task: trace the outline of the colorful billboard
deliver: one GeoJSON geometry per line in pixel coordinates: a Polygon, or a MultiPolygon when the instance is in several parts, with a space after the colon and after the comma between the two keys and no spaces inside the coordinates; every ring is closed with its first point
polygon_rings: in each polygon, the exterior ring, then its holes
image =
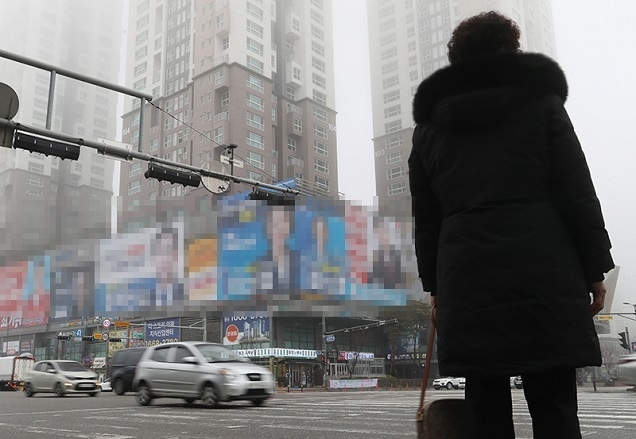
{"type": "Polygon", "coordinates": [[[270,319],[266,313],[253,313],[250,315],[237,314],[233,314],[225,315],[223,319],[223,344],[236,346],[238,348],[243,349],[266,348],[270,346],[270,319]]]}

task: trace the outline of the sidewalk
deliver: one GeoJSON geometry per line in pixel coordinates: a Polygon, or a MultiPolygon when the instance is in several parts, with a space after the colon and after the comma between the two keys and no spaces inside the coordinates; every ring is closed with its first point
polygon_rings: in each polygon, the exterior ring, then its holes
{"type": "MultiPolygon", "coordinates": [[[[597,383],[596,390],[597,393],[615,393],[634,392],[634,386],[619,385],[613,386],[606,386],[602,383],[597,383]]],[[[577,388],[579,392],[595,392],[593,385],[591,383],[587,383],[582,386],[578,386],[577,388]]]]}

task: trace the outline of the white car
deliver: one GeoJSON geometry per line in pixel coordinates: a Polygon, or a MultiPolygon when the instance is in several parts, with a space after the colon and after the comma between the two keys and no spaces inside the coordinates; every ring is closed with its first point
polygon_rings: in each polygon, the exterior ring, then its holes
{"type": "Polygon", "coordinates": [[[445,388],[449,390],[456,389],[463,389],[465,386],[465,378],[453,377],[445,377],[441,378],[438,378],[433,381],[433,385],[434,389],[438,390],[442,388],[445,388]]]}
{"type": "Polygon", "coordinates": [[[631,354],[619,357],[618,366],[620,379],[624,384],[636,386],[636,354],[631,354]]]}

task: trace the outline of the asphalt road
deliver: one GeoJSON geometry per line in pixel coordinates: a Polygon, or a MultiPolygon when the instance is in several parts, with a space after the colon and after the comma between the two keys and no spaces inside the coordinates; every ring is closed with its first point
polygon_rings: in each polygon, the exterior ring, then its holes
{"type": "MultiPolygon", "coordinates": [[[[180,400],[163,399],[155,400],[147,407],[138,406],[133,395],[118,396],[111,393],[105,393],[93,398],[81,395],[71,395],[61,398],[50,395],[38,395],[28,399],[20,392],[0,392],[0,437],[13,439],[48,438],[168,439],[240,439],[247,438],[358,439],[404,437],[415,437],[415,415],[419,395],[417,391],[304,392],[296,390],[291,393],[279,393],[262,407],[256,408],[245,402],[228,403],[217,409],[207,409],[199,405],[188,406],[180,400]]],[[[579,411],[584,439],[633,439],[636,435],[636,392],[627,392],[625,388],[601,388],[596,393],[588,389],[581,390],[579,411]]],[[[521,390],[513,389],[517,439],[532,439],[530,420],[521,390]]],[[[430,391],[430,398],[462,398],[462,390],[443,391],[430,391]]]]}

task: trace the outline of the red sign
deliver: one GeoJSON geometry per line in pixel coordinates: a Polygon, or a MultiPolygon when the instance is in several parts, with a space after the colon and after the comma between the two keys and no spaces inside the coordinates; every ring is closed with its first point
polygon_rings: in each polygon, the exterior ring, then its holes
{"type": "Polygon", "coordinates": [[[233,324],[232,324],[227,327],[226,332],[226,337],[228,341],[233,343],[234,342],[238,339],[239,330],[237,326],[233,324]]]}

